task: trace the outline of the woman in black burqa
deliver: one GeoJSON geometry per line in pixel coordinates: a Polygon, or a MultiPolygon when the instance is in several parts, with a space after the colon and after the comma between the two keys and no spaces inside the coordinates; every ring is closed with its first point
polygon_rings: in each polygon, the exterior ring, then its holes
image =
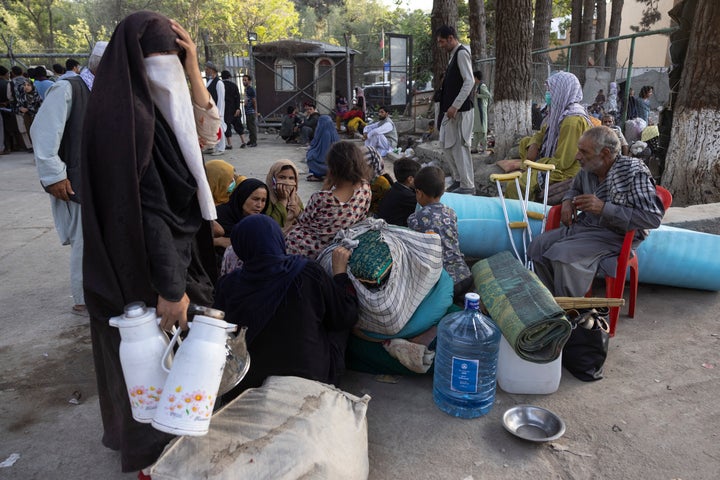
{"type": "Polygon", "coordinates": [[[332,277],[316,262],[305,257],[287,254],[282,231],[276,221],[265,215],[250,215],[241,220],[233,229],[231,235],[232,245],[243,262],[243,267],[219,279],[214,307],[224,311],[226,321],[248,327],[246,339],[251,360],[248,373],[238,387],[223,397],[224,402],[231,399],[244,389],[260,386],[267,377],[272,375],[297,376],[337,385],[344,370],[344,360],[347,338],[358,317],[358,302],[355,290],[347,274],[350,251],[341,247],[334,249],[332,259],[332,277]]]}
{"type": "Polygon", "coordinates": [[[175,22],[154,12],[136,12],[120,22],[113,34],[97,72],[84,123],[82,167],[84,251],[84,287],[91,323],[93,351],[104,432],[102,441],[105,446],[121,451],[122,471],[137,471],[152,464],[173,437],[133,420],[119,357],[119,330],[108,325],[109,317],[121,315],[126,304],[139,300],[156,309],[164,330],[176,324],[187,329],[186,313],[189,302],[211,305],[215,271],[209,221],[215,218],[214,204],[202,163],[199,138],[212,143],[219,124],[217,111],[200,76],[195,46],[187,32],[175,22]],[[191,93],[187,87],[186,74],[190,79],[191,93]]]}

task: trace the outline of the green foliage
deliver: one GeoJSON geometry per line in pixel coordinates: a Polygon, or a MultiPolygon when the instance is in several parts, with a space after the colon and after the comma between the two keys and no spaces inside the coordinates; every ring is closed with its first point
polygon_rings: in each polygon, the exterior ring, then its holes
{"type": "Polygon", "coordinates": [[[316,18],[322,19],[331,12],[332,7],[343,6],[345,2],[344,0],[293,0],[297,10],[309,10],[313,11],[316,18]]]}
{"type": "Polygon", "coordinates": [[[571,15],[571,0],[553,0],[552,11],[552,17],[555,18],[571,15]]]}
{"type": "MultiPolygon", "coordinates": [[[[188,30],[199,48],[202,62],[206,54],[214,60],[222,62],[222,57],[227,54],[245,56],[248,48],[247,32],[252,31],[257,34],[259,43],[291,38],[317,39],[332,44],[345,45],[345,33],[350,47],[360,52],[356,57],[356,74],[381,68],[384,60],[381,45],[382,32],[412,35],[413,41],[414,80],[427,80],[432,69],[431,45],[433,41],[429,13],[403,8],[403,0],[397,0],[393,6],[381,0],[292,0],[214,0],[210,2],[199,2],[195,0],[0,0],[0,23],[5,38],[12,37],[13,51],[18,53],[59,51],[65,53],[87,53],[96,40],[108,40],[118,22],[130,13],[143,9],[157,11],[177,20],[188,30]]],[[[468,35],[466,0],[460,7],[462,21],[458,26],[461,38],[466,42],[468,35]]],[[[488,8],[488,21],[492,21],[492,8],[488,8]]],[[[384,55],[389,55],[386,47],[384,55]]]]}
{"type": "Polygon", "coordinates": [[[414,80],[422,83],[430,80],[432,76],[432,55],[431,51],[433,39],[431,28],[429,15],[420,10],[416,10],[405,14],[398,24],[399,29],[403,34],[413,35],[413,52],[414,80]]]}
{"type": "Polygon", "coordinates": [[[635,32],[640,32],[649,31],[654,24],[661,20],[662,16],[659,10],[659,0],[635,0],[639,3],[645,5],[639,25],[631,25],[630,29],[635,32]]]}

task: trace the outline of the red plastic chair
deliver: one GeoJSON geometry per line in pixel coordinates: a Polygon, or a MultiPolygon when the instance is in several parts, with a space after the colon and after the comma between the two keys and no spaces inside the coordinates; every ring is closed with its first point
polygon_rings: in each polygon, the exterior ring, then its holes
{"type": "MultiPolygon", "coordinates": [[[[635,230],[626,232],[620,253],[617,258],[617,266],[615,276],[605,276],[606,298],[623,298],[627,269],[630,268],[630,292],[628,316],[634,319],[635,306],[637,297],[639,270],[637,253],[631,248],[635,234],[635,230]]],[[[556,228],[560,225],[561,204],[552,207],[548,214],[547,231],[556,228]]],[[[661,186],[656,186],[656,193],[663,204],[665,211],[672,205],[672,196],[670,192],[661,186]]],[[[609,320],[610,336],[614,336],[617,321],[619,317],[620,307],[610,307],[609,320]]],[[[587,296],[592,295],[592,287],[588,292],[587,296]]]]}

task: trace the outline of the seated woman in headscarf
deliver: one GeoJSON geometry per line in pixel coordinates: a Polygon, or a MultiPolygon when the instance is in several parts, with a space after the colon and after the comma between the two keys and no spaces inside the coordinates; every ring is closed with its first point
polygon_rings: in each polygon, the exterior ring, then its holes
{"type": "Polygon", "coordinates": [[[261,181],[253,178],[249,178],[236,186],[228,202],[217,207],[217,221],[213,223],[214,244],[219,265],[219,272],[221,276],[226,274],[242,265],[232,247],[230,240],[230,234],[235,225],[246,216],[267,213],[268,208],[269,188],[261,181]]]}
{"type": "Polygon", "coordinates": [[[245,218],[233,228],[231,238],[233,247],[239,252],[244,267],[222,278],[218,285],[214,307],[225,312],[225,321],[247,327],[246,338],[251,362],[249,371],[239,386],[225,396],[223,400],[229,400],[247,388],[260,386],[267,377],[273,375],[296,376],[337,385],[344,370],[344,358],[348,334],[357,321],[358,305],[354,288],[347,274],[350,251],[339,247],[333,252],[332,263],[333,278],[318,264],[304,257],[287,254],[281,228],[268,216],[254,215],[245,218]]]}
{"type": "Polygon", "coordinates": [[[307,178],[308,181],[321,182],[327,174],[328,168],[326,161],[326,156],[332,145],[340,140],[334,124],[330,116],[326,115],[321,115],[318,122],[310,147],[306,154],[306,160],[310,174],[307,178]]]}
{"type": "Polygon", "coordinates": [[[302,255],[315,259],[322,250],[327,247],[339,230],[344,229],[366,218],[371,200],[371,191],[369,180],[372,175],[360,149],[355,143],[342,141],[332,145],[327,157],[327,176],[323,189],[313,194],[295,226],[287,232],[286,240],[288,253],[302,255]]]}
{"type": "Polygon", "coordinates": [[[353,139],[357,132],[362,132],[362,130],[367,124],[365,121],[365,114],[364,97],[358,97],[357,102],[352,109],[348,110],[342,117],[347,126],[346,133],[348,138],[353,139]]]}
{"type": "Polygon", "coordinates": [[[386,192],[390,190],[392,183],[392,178],[388,175],[384,174],[384,162],[382,157],[376,148],[369,146],[362,146],[361,149],[363,151],[364,157],[371,171],[371,191],[372,195],[371,204],[368,212],[371,216],[378,212],[380,202],[383,198],[386,192]]]}
{"type": "Polygon", "coordinates": [[[293,162],[289,160],[283,159],[275,162],[271,167],[266,178],[266,184],[269,188],[269,194],[267,215],[276,220],[283,231],[286,231],[296,223],[298,217],[304,208],[302,202],[297,193],[297,187],[298,173],[297,168],[293,162]]]}
{"type": "Polygon", "coordinates": [[[247,178],[240,175],[236,175],[234,167],[224,160],[211,160],[205,164],[208,180],[212,193],[214,202],[216,206],[227,203],[231,194],[237,185],[247,178]]]}
{"type": "Polygon", "coordinates": [[[196,47],[187,31],[175,22],[157,13],[142,11],[128,16],[118,24],[104,53],[87,103],[82,139],[81,184],[84,249],[84,291],[89,314],[100,408],[104,429],[102,444],[119,452],[124,472],[141,470],[154,463],[172,437],[133,419],[119,355],[120,337],[118,329],[109,326],[108,318],[122,314],[127,303],[142,301],[161,317],[161,327],[168,330],[174,325],[187,330],[187,310],[190,302],[208,306],[212,304],[214,269],[210,221],[216,217],[215,206],[203,165],[199,136],[209,145],[214,144],[221,119],[199,72],[196,47]]]}
{"type": "MultiPolygon", "coordinates": [[[[540,130],[521,146],[521,160],[508,161],[504,168],[508,171],[523,169],[522,160],[526,159],[540,163],[555,165],[555,170],[550,173],[550,184],[573,178],[581,170],[576,158],[579,137],[593,126],[587,111],[580,103],[583,97],[582,88],[576,76],[568,72],[558,72],[548,78],[547,85],[549,96],[549,113],[544,119],[540,130]]],[[[537,177],[537,171],[533,170],[530,188],[530,200],[534,197],[539,189],[537,177]]],[[[506,197],[517,199],[519,196],[514,182],[507,182],[506,197]]],[[[525,195],[525,186],[527,177],[523,175],[520,179],[521,194],[525,195]]]]}

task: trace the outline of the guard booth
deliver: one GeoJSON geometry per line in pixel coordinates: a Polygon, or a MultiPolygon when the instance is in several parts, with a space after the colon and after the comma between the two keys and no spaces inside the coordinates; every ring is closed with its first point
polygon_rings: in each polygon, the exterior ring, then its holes
{"type": "Polygon", "coordinates": [[[253,53],[258,109],[262,116],[260,126],[275,126],[279,124],[288,105],[296,106],[302,113],[302,105],[309,101],[315,103],[320,114],[329,114],[335,107],[335,91],[340,90],[348,99],[352,98],[351,77],[354,57],[358,52],[350,48],[333,45],[318,41],[294,40],[282,40],[255,45],[253,49],[253,53]]]}

